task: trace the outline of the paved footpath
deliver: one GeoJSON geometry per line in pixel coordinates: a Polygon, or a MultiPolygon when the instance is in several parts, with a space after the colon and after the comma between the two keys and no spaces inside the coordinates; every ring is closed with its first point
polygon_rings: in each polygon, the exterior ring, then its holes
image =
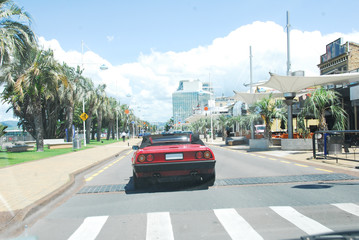
{"type": "MultiPolygon", "coordinates": [[[[256,151],[256,153],[269,156],[276,157],[297,161],[304,161],[308,163],[313,163],[325,166],[333,167],[339,169],[351,171],[352,173],[359,174],[359,161],[349,161],[341,159],[326,159],[320,158],[314,160],[312,151],[304,151],[300,150],[296,151],[285,151],[280,149],[277,145],[276,147],[272,147],[267,151],[256,151]]],[[[212,141],[209,139],[208,141],[204,140],[203,141],[205,144],[210,145],[228,148],[228,149],[240,151],[250,151],[249,146],[247,145],[239,145],[231,146],[225,145],[225,140],[224,142],[220,137],[212,141]]]]}
{"type": "Polygon", "coordinates": [[[31,210],[53,198],[59,191],[64,190],[73,184],[75,175],[84,171],[100,163],[117,155],[123,151],[130,150],[132,146],[140,142],[140,139],[131,139],[130,141],[122,142],[99,146],[88,149],[30,162],[20,164],[3,168],[0,168],[0,232],[9,224],[16,222],[21,222],[31,210]]]}

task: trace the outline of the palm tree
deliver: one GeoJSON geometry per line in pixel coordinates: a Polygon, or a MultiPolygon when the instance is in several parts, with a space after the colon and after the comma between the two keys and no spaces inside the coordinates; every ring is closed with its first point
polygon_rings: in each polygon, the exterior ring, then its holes
{"type": "Polygon", "coordinates": [[[9,88],[13,88],[13,94],[9,100],[14,104],[14,113],[20,117],[24,118],[28,117],[27,122],[33,122],[33,129],[28,129],[30,133],[33,132],[33,136],[35,137],[37,146],[37,151],[43,152],[43,140],[45,135],[43,117],[46,117],[43,111],[45,102],[50,99],[54,99],[57,91],[60,78],[66,86],[66,79],[60,77],[60,66],[53,57],[53,50],[43,50],[35,48],[32,48],[26,63],[27,67],[21,75],[17,77],[16,82],[14,82],[13,86],[8,86],[9,88]],[[28,116],[21,115],[21,111],[22,111],[30,115],[28,116]],[[20,109],[26,105],[26,109],[20,109]]]}
{"type": "Polygon", "coordinates": [[[4,130],[8,127],[6,126],[5,126],[1,124],[0,125],[0,136],[1,138],[4,134],[5,136],[6,131],[4,130]]]}
{"type": "Polygon", "coordinates": [[[102,129],[102,125],[103,115],[105,110],[107,106],[108,100],[105,90],[106,86],[105,84],[98,86],[95,91],[96,93],[97,105],[96,109],[97,109],[96,113],[97,117],[97,141],[100,141],[101,139],[102,129]]]}
{"type": "Polygon", "coordinates": [[[115,98],[111,97],[108,100],[108,104],[106,105],[106,109],[104,113],[104,116],[107,121],[107,140],[111,139],[110,138],[111,132],[112,134],[112,139],[116,138],[115,137],[115,125],[117,110],[117,102],[115,98]]]}
{"type": "Polygon", "coordinates": [[[59,89],[59,97],[61,102],[64,109],[65,117],[65,127],[68,131],[68,137],[69,135],[72,142],[72,135],[73,137],[72,128],[74,117],[74,113],[75,103],[80,101],[83,95],[83,89],[80,84],[80,81],[82,81],[82,71],[78,66],[76,70],[74,68],[69,66],[64,62],[61,68],[62,72],[62,77],[66,78],[67,85],[62,84],[59,89]]]}
{"type": "Polygon", "coordinates": [[[120,104],[119,119],[120,117],[122,124],[123,122],[122,128],[123,126],[123,132],[126,132],[128,124],[128,114],[125,113],[125,111],[129,109],[129,106],[126,104],[122,104],[121,106],[120,104]]]}
{"type": "Polygon", "coordinates": [[[30,15],[21,8],[20,8],[11,0],[0,0],[0,66],[10,63],[11,59],[9,58],[17,54],[22,58],[26,53],[27,49],[35,44],[35,36],[29,26],[31,23],[31,19],[30,15]],[[18,19],[20,21],[15,21],[18,19]]]}
{"type": "Polygon", "coordinates": [[[84,89],[85,95],[84,93],[83,100],[85,101],[86,107],[86,112],[88,116],[87,120],[86,121],[86,143],[88,144],[90,143],[90,139],[91,129],[93,118],[93,114],[96,113],[97,107],[98,107],[97,102],[97,97],[94,85],[91,79],[85,77],[81,83],[81,84],[84,89]]]}
{"type": "Polygon", "coordinates": [[[272,124],[274,119],[276,118],[283,119],[285,118],[284,113],[284,111],[280,110],[283,106],[283,102],[280,100],[274,100],[271,94],[266,98],[264,98],[256,102],[254,105],[256,112],[260,115],[264,122],[266,127],[264,135],[265,138],[269,138],[272,124]]]}
{"type": "Polygon", "coordinates": [[[218,119],[218,122],[222,132],[222,140],[223,142],[226,136],[226,128],[228,125],[228,123],[229,117],[224,115],[220,115],[218,119]]]}
{"type": "Polygon", "coordinates": [[[334,124],[333,129],[339,130],[343,130],[346,128],[346,124],[347,114],[343,108],[341,107],[340,94],[333,90],[327,90],[323,87],[319,87],[313,92],[310,97],[305,100],[304,107],[300,113],[300,117],[309,116],[311,115],[319,120],[318,127],[321,130],[328,130],[328,126],[326,122],[325,113],[330,112],[333,116],[335,120],[334,124]]]}

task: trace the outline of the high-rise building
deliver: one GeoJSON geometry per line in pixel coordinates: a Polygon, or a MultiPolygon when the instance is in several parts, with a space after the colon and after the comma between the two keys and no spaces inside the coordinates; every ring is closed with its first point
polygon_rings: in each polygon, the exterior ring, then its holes
{"type": "Polygon", "coordinates": [[[194,81],[186,80],[180,80],[178,90],[172,94],[172,98],[173,112],[174,121],[176,124],[180,122],[184,123],[185,119],[193,115],[197,109],[201,109],[207,106],[208,108],[208,102],[213,94],[213,90],[207,83],[203,83],[199,80],[192,80],[194,81]]]}

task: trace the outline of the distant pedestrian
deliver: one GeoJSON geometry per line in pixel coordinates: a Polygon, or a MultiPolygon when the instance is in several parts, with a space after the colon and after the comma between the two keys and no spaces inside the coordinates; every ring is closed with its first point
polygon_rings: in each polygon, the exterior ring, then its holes
{"type": "Polygon", "coordinates": [[[123,142],[125,142],[126,134],[124,131],[121,135],[121,136],[123,140],[123,142]]]}

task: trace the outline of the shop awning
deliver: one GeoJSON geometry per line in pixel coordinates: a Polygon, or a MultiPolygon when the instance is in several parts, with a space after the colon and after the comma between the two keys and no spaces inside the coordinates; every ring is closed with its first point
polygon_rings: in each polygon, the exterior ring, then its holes
{"type": "Polygon", "coordinates": [[[252,104],[264,98],[268,98],[270,95],[271,93],[273,98],[283,98],[283,93],[270,92],[262,93],[252,93],[240,92],[234,91],[235,95],[233,98],[237,101],[239,101],[244,102],[248,104],[252,104]]]}
{"type": "Polygon", "coordinates": [[[338,74],[315,76],[310,77],[304,76],[283,76],[272,73],[270,73],[270,79],[261,86],[268,87],[279,91],[283,93],[293,92],[297,92],[304,89],[312,87],[319,86],[334,84],[347,84],[359,81],[359,73],[352,73],[338,74]]]}

